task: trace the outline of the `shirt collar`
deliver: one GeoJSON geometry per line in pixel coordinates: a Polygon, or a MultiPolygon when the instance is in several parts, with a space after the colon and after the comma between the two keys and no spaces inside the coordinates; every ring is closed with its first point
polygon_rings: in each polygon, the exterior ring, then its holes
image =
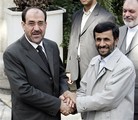
{"type": "Polygon", "coordinates": [[[129,28],[128,26],[128,31],[132,31],[133,32],[138,30],[138,25],[132,28],[129,28]]]}
{"type": "MultiPolygon", "coordinates": [[[[31,42],[27,37],[25,33],[25,37],[30,44],[36,49],[38,46],[38,44],[31,42]]],[[[42,40],[39,45],[42,46],[43,49],[43,45],[42,40]]]]}
{"type": "Polygon", "coordinates": [[[103,59],[102,59],[100,55],[99,54],[99,58],[98,58],[100,62],[105,62],[105,65],[114,53],[116,51],[116,47],[113,52],[103,59]]]}

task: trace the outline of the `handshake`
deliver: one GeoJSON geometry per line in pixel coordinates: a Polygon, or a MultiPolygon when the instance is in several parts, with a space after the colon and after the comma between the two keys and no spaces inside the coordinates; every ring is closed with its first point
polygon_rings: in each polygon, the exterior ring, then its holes
{"type": "Polygon", "coordinates": [[[59,97],[61,100],[60,112],[64,115],[66,116],[70,114],[75,113],[76,109],[76,93],[74,92],[67,91],[65,92],[59,97]]]}

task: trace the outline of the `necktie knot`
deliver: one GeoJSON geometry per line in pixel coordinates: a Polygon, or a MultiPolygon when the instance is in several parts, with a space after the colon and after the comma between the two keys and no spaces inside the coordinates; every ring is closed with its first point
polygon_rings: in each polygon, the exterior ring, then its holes
{"type": "Polygon", "coordinates": [[[42,52],[42,46],[38,45],[36,49],[40,52],[41,50],[42,52]]]}

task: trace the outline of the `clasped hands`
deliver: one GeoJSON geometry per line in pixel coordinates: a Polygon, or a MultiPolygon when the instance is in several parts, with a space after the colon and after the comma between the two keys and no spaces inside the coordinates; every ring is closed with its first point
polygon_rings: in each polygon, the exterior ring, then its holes
{"type": "Polygon", "coordinates": [[[64,115],[66,116],[75,112],[76,110],[76,93],[74,92],[67,91],[65,92],[59,97],[61,100],[60,112],[64,115]]]}

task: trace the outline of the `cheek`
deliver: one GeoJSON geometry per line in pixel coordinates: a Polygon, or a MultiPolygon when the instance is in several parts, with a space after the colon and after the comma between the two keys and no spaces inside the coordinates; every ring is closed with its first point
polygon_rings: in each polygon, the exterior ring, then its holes
{"type": "Polygon", "coordinates": [[[41,30],[40,31],[43,33],[45,32],[46,28],[47,27],[43,27],[39,29],[41,30]]]}
{"type": "Polygon", "coordinates": [[[99,43],[97,42],[95,42],[95,46],[99,46],[99,43]]]}
{"type": "Polygon", "coordinates": [[[136,20],[138,20],[138,15],[136,13],[134,16],[133,14],[133,18],[136,20]]]}

